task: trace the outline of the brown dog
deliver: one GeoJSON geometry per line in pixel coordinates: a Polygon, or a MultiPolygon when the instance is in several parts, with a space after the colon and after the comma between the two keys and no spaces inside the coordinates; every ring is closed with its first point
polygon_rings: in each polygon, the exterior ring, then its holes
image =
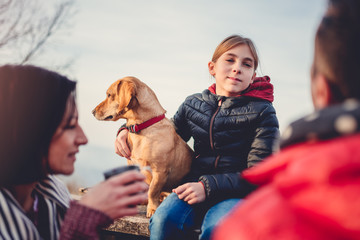
{"type": "Polygon", "coordinates": [[[128,142],[131,152],[131,160],[127,163],[151,167],[152,173],[145,171],[143,172],[147,178],[146,181],[149,185],[149,198],[147,208],[147,217],[151,217],[160,203],[160,195],[162,191],[171,191],[189,171],[193,154],[191,149],[181,138],[176,132],[172,122],[166,118],[162,118],[166,112],[160,104],[154,92],[144,83],[134,77],[126,77],[113,83],[106,92],[107,98],[96,107],[93,111],[94,116],[99,120],[110,120],[115,121],[121,118],[127,119],[126,126],[136,125],[141,126],[145,125],[155,119],[150,126],[148,126],[137,133],[129,132],[128,138],[128,142]]]}

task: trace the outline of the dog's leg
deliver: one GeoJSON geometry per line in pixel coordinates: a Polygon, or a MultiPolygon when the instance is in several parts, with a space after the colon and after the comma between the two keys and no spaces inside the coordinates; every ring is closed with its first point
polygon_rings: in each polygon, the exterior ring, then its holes
{"type": "Polygon", "coordinates": [[[145,181],[149,186],[151,184],[152,178],[153,177],[151,172],[150,171],[146,169],[142,169],[141,172],[146,178],[145,181]]]}
{"type": "Polygon", "coordinates": [[[165,184],[167,180],[167,174],[163,173],[155,172],[153,172],[152,180],[149,187],[148,195],[147,216],[149,219],[155,212],[155,211],[160,204],[160,197],[162,189],[165,184]]]}

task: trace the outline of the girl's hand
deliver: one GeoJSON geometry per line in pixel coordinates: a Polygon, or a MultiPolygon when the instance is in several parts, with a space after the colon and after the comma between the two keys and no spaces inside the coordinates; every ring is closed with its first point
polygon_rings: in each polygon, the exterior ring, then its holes
{"type": "Polygon", "coordinates": [[[205,190],[203,184],[199,182],[195,183],[196,182],[190,182],[192,183],[187,183],[179,186],[171,191],[175,193],[178,195],[179,199],[186,201],[189,205],[202,202],[205,200],[206,196],[205,190]]]}
{"type": "Polygon", "coordinates": [[[79,200],[79,203],[91,208],[101,211],[113,219],[120,218],[126,216],[134,215],[138,213],[136,205],[143,203],[147,200],[147,195],[148,185],[144,182],[145,176],[137,171],[130,171],[114,176],[92,188],[79,200]]]}
{"type": "Polygon", "coordinates": [[[128,134],[129,131],[126,129],[122,129],[116,138],[115,143],[115,150],[116,154],[117,154],[128,159],[130,159],[131,155],[131,153],[127,142],[128,134]]]}

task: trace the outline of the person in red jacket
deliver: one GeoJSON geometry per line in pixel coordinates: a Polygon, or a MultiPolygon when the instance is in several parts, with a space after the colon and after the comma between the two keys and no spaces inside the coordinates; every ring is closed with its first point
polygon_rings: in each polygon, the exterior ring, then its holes
{"type": "Polygon", "coordinates": [[[257,190],[248,196],[244,202],[233,210],[215,229],[212,239],[216,240],[245,239],[296,239],[359,239],[360,233],[360,91],[360,80],[358,74],[360,63],[360,2],[353,0],[329,0],[329,5],[326,13],[321,22],[316,34],[314,60],[311,73],[311,90],[315,112],[291,124],[282,135],[281,144],[281,151],[267,159],[261,164],[243,172],[242,177],[259,186],[257,190]]]}

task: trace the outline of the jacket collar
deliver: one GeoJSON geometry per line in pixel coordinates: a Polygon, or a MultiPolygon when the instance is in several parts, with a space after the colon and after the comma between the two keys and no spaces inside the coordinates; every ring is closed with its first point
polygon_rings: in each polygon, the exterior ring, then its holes
{"type": "Polygon", "coordinates": [[[315,142],[353,134],[360,132],[360,103],[357,101],[352,99],[346,101],[342,104],[334,105],[315,112],[292,123],[286,128],[281,137],[280,142],[280,147],[283,148],[297,143],[308,142],[315,142]]]}
{"type": "MultiPolygon", "coordinates": [[[[253,97],[258,98],[269,101],[269,102],[273,102],[274,98],[273,93],[273,86],[270,82],[270,77],[266,76],[262,76],[264,77],[256,77],[251,85],[245,90],[240,94],[239,93],[238,97],[243,96],[253,97]]],[[[211,93],[216,94],[216,84],[213,84],[208,88],[211,93]]]]}

